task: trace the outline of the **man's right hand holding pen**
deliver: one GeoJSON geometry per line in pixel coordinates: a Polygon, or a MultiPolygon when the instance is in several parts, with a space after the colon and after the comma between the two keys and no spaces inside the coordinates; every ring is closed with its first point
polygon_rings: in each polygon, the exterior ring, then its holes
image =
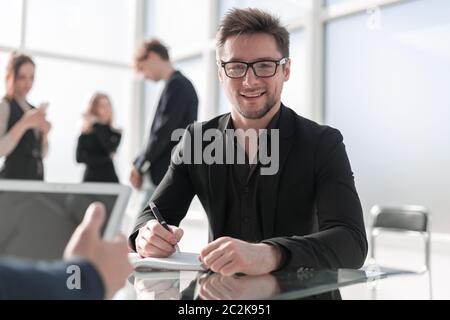
{"type": "Polygon", "coordinates": [[[184,233],[183,229],[170,225],[165,224],[169,230],[166,229],[156,218],[147,222],[145,226],[140,229],[135,241],[137,253],[138,253],[143,257],[167,257],[176,252],[176,248],[184,233]]]}
{"type": "MultiPolygon", "coordinates": [[[[251,243],[241,240],[225,236],[217,239],[209,243],[201,250],[199,259],[202,264],[203,268],[225,275],[232,275],[236,273],[244,273],[248,275],[259,275],[269,273],[279,268],[282,262],[282,249],[274,244],[262,243],[251,243]]],[[[176,252],[177,243],[180,241],[183,235],[183,230],[177,227],[167,225],[162,215],[154,203],[150,202],[149,208],[155,219],[149,221],[145,226],[140,229],[135,243],[137,251],[142,257],[167,257],[176,252]]]]}

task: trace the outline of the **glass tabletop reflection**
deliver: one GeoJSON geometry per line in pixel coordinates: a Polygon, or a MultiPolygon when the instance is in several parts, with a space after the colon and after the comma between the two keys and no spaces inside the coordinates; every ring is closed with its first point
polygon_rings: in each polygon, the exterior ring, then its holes
{"type": "Polygon", "coordinates": [[[414,274],[414,272],[404,270],[383,268],[375,265],[370,265],[362,269],[313,270],[307,270],[299,272],[279,272],[256,276],[238,274],[231,276],[225,276],[210,272],[154,270],[136,270],[129,277],[125,289],[127,298],[142,300],[261,300],[268,299],[272,300],[283,299],[326,299],[335,300],[341,298],[339,288],[355,284],[373,282],[388,277],[399,275],[414,274]]]}

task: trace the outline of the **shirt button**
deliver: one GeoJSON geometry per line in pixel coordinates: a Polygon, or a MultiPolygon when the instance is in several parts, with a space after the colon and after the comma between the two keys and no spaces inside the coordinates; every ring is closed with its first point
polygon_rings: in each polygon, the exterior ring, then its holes
{"type": "Polygon", "coordinates": [[[251,220],[250,219],[249,217],[244,217],[244,222],[247,223],[251,220]]]}
{"type": "Polygon", "coordinates": [[[247,186],[245,187],[244,188],[244,193],[248,193],[249,191],[249,187],[247,186]]]}

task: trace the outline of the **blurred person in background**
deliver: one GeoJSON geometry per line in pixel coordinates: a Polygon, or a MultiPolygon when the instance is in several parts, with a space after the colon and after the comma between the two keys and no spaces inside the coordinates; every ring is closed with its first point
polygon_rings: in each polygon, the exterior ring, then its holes
{"type": "Polygon", "coordinates": [[[48,104],[43,103],[37,109],[27,101],[27,96],[33,86],[35,74],[35,64],[31,57],[13,51],[10,57],[7,65],[6,76],[6,94],[0,103],[0,157],[5,157],[4,163],[0,171],[0,178],[5,179],[16,179],[43,180],[44,176],[43,159],[47,153],[48,149],[48,135],[51,125],[46,119],[46,111],[48,104]]]}
{"type": "Polygon", "coordinates": [[[159,100],[152,123],[148,140],[145,147],[135,160],[130,175],[130,182],[133,187],[143,191],[142,208],[146,205],[149,198],[166,173],[170,162],[171,152],[177,142],[170,139],[173,131],[180,128],[184,129],[191,123],[197,120],[198,104],[198,98],[193,84],[179,71],[175,69],[170,60],[168,49],[159,40],[154,39],[141,43],[136,53],[134,63],[135,70],[148,80],[157,82],[164,81],[165,85],[159,100]]]}
{"type": "Polygon", "coordinates": [[[89,102],[88,107],[83,117],[82,133],[79,137],[76,152],[76,158],[77,162],[86,164],[86,169],[83,178],[83,182],[119,182],[113,163],[113,156],[119,146],[121,139],[121,132],[112,127],[113,115],[112,103],[109,97],[103,93],[95,93],[89,102]]]}

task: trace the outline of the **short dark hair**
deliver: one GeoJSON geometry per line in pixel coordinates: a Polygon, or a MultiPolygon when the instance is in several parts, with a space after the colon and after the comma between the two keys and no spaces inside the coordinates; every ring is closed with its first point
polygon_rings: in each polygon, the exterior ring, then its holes
{"type": "Polygon", "coordinates": [[[218,48],[222,48],[228,37],[243,34],[251,34],[266,33],[272,35],[275,39],[278,49],[284,57],[289,58],[289,33],[285,27],[281,25],[279,18],[259,9],[253,8],[239,9],[233,8],[225,15],[220,24],[218,29],[216,47],[218,48]]]}
{"type": "Polygon", "coordinates": [[[154,52],[160,56],[162,60],[168,61],[169,59],[169,55],[167,47],[160,42],[160,41],[156,39],[152,39],[144,42],[141,47],[141,56],[137,58],[140,59],[146,59],[148,55],[150,52],[154,52]]]}

